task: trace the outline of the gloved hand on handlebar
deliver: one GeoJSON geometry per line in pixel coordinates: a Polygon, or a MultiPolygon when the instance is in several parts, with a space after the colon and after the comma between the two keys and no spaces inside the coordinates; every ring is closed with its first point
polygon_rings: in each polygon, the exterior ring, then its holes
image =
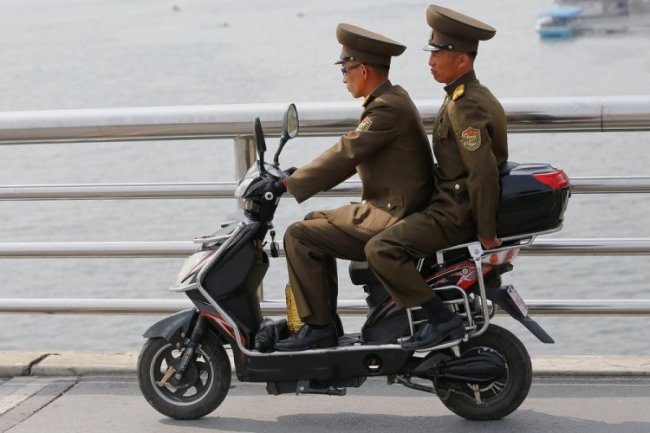
{"type": "Polygon", "coordinates": [[[280,196],[287,191],[286,182],[285,180],[266,179],[262,179],[253,186],[250,192],[251,195],[263,195],[267,192],[271,192],[276,197],[280,196]]]}
{"type": "Polygon", "coordinates": [[[291,167],[283,171],[286,175],[288,177],[289,177],[298,169],[295,167],[291,167]]]}

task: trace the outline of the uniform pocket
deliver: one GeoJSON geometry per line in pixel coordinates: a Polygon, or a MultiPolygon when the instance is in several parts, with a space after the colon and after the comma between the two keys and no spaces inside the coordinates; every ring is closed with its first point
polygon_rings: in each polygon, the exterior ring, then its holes
{"type": "Polygon", "coordinates": [[[394,224],[402,218],[404,211],[403,200],[401,196],[393,200],[387,200],[376,205],[366,201],[343,206],[330,212],[326,215],[327,219],[334,225],[355,237],[365,240],[377,233],[394,224]]]}
{"type": "Polygon", "coordinates": [[[365,217],[360,220],[358,224],[359,228],[369,233],[376,234],[391,225],[398,220],[387,210],[380,207],[373,207],[365,213],[365,217]]]}
{"type": "Polygon", "coordinates": [[[358,223],[359,228],[374,234],[379,232],[393,225],[403,217],[404,209],[403,196],[393,196],[384,201],[373,204],[365,203],[366,208],[364,217],[358,223]]]}

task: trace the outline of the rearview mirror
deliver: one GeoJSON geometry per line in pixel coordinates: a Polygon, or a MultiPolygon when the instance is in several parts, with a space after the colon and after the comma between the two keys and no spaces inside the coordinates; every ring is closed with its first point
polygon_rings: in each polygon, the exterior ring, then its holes
{"type": "Polygon", "coordinates": [[[294,138],[298,135],[299,127],[299,123],[297,110],[295,104],[291,103],[288,107],[284,114],[282,126],[282,134],[278,148],[275,155],[273,164],[276,168],[279,167],[279,156],[282,151],[284,146],[288,140],[294,138]]]}
{"type": "Polygon", "coordinates": [[[295,104],[291,103],[288,107],[283,119],[283,134],[289,138],[294,138],[298,135],[299,127],[299,122],[297,110],[295,104]]]}

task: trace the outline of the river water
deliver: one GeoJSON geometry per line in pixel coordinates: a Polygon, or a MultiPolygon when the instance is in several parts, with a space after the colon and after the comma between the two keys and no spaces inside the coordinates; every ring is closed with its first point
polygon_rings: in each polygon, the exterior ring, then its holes
{"type": "MultiPolygon", "coordinates": [[[[421,49],[429,34],[425,19],[427,2],[372,0],[313,2],[252,0],[238,3],[216,0],[3,0],[0,4],[0,111],[270,102],[296,102],[300,111],[300,101],[344,101],[350,98],[333,63],[341,50],[333,34],[338,22],[350,22],[385,34],[409,46],[406,52],[392,63],[391,80],[404,86],[415,100],[442,100],[443,91],[428,73],[427,56],[421,49]]],[[[487,21],[498,29],[495,39],[481,45],[476,67],[478,78],[507,104],[508,98],[650,94],[650,57],[647,52],[649,33],[606,35],[558,41],[541,41],[533,30],[537,13],[552,6],[551,0],[489,2],[460,0],[439,2],[487,21]]],[[[0,146],[0,185],[233,181],[232,141],[195,140],[191,141],[0,146]]],[[[178,200],[0,202],[0,242],[113,241],[184,241],[212,231],[235,205],[231,200],[178,200]]],[[[0,297],[69,298],[180,298],[168,290],[183,259],[0,259],[0,297]]],[[[648,257],[520,257],[508,278],[526,299],[646,299],[650,297],[648,257]]],[[[510,159],[521,162],[548,162],[565,169],[570,176],[648,176],[648,133],[510,134],[510,159]]],[[[140,348],[142,332],[158,318],[153,316],[48,316],[44,315],[0,315],[0,350],[82,350],[131,351],[140,348]]],[[[532,354],[650,354],[648,318],[543,318],[538,319],[558,343],[543,346],[510,318],[497,321],[520,335],[532,354]]],[[[570,202],[563,231],[554,237],[648,237],[648,196],[630,195],[575,195],[570,202]]],[[[283,160],[287,166],[304,164],[332,143],[334,139],[297,139],[289,144],[283,160]]],[[[299,206],[289,199],[283,202],[276,224],[281,235],[286,225],[311,209],[336,206],[348,199],[314,199],[299,206]]],[[[275,259],[265,282],[267,298],[281,298],[286,278],[284,259],[275,259]]],[[[341,264],[342,299],[363,299],[363,292],[345,280],[346,263],[341,264]]],[[[352,332],[359,319],[347,320],[346,329],[352,332]]]]}

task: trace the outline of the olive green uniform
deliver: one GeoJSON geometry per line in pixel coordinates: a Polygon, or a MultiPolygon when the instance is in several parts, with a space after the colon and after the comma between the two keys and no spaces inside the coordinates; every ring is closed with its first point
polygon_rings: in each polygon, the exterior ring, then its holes
{"type": "Polygon", "coordinates": [[[476,235],[489,239],[496,238],[496,213],[500,194],[498,166],[508,160],[506,115],[501,105],[486,87],[481,85],[472,71],[445,88],[447,96],[436,118],[433,133],[433,149],[436,160],[435,172],[435,190],[431,203],[423,211],[414,213],[376,236],[367,244],[365,252],[370,266],[384,284],[398,306],[407,307],[419,305],[433,298],[435,294],[426,284],[414,265],[415,259],[433,254],[435,251],[461,243],[476,240],[476,235]]]}
{"type": "Polygon", "coordinates": [[[305,219],[288,227],[284,239],[290,283],[301,320],[312,325],[324,325],[330,323],[336,307],[337,279],[335,258],[365,261],[364,246],[372,236],[391,226],[404,217],[426,206],[432,194],[433,182],[431,150],[418,111],[405,90],[386,81],[366,98],[358,127],[344,135],[338,142],[309,164],[297,170],[287,181],[288,189],[300,203],[319,192],[328,190],[355,174],[359,175],[362,185],[362,202],[345,205],[334,210],[311,212],[305,219]]]}

